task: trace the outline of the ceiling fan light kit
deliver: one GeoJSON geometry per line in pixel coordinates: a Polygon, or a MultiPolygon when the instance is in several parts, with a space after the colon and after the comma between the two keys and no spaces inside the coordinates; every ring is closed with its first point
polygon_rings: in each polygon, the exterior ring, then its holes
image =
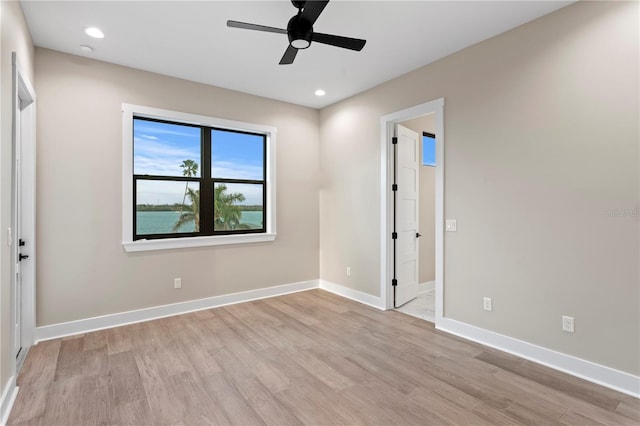
{"type": "Polygon", "coordinates": [[[280,65],[292,64],[299,50],[307,49],[313,42],[324,44],[356,51],[360,51],[366,43],[366,40],[352,38],[328,34],[318,33],[314,32],[313,26],[321,13],[329,2],[329,0],[321,1],[300,1],[292,0],[292,4],[298,9],[298,13],[289,20],[286,30],[272,27],[230,20],[227,21],[227,26],[235,28],[248,29],[257,31],[287,34],[289,41],[289,45],[280,61],[280,65]]]}

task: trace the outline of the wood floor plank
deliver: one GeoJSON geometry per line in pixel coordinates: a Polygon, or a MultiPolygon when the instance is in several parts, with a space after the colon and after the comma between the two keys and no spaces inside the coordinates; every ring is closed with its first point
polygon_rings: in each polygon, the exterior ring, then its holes
{"type": "Polygon", "coordinates": [[[384,312],[315,288],[315,290],[197,312],[39,343],[30,349],[17,382],[21,386],[7,425],[199,425],[203,424],[242,425],[523,425],[638,425],[640,421],[640,400],[437,330],[431,324],[394,311],[384,312]]]}
{"type": "Polygon", "coordinates": [[[562,416],[560,420],[564,423],[568,425],[594,426],[606,426],[606,424],[597,421],[588,417],[581,415],[583,414],[572,412],[574,411],[569,410],[562,416]]]}
{"type": "Polygon", "coordinates": [[[75,338],[77,339],[62,340],[59,352],[54,381],[57,380],[78,375],[82,372],[83,356],[83,338],[75,338]]]}
{"type": "Polygon", "coordinates": [[[487,403],[483,403],[472,408],[472,412],[479,417],[487,421],[494,426],[509,426],[522,424],[522,422],[516,417],[507,412],[502,409],[496,408],[493,404],[487,403]]]}
{"type": "Polygon", "coordinates": [[[427,386],[414,389],[409,395],[410,400],[420,406],[429,407],[429,411],[439,419],[438,423],[443,424],[460,425],[465,424],[482,425],[491,426],[490,422],[477,415],[472,411],[461,409],[461,407],[451,403],[451,401],[434,392],[427,386]]]}
{"type": "MultiPolygon", "coordinates": [[[[559,392],[537,382],[509,371],[500,371],[496,376],[496,380],[503,384],[503,392],[512,392],[519,389],[519,391],[513,393],[523,398],[529,403],[533,403],[538,402],[541,407],[548,407],[552,410],[558,411],[560,406],[567,409],[565,411],[572,411],[600,423],[613,425],[628,424],[628,418],[615,411],[604,410],[572,395],[564,392],[559,392]],[[522,389],[527,393],[522,395],[522,389]]],[[[567,412],[560,417],[563,418],[567,416],[567,412]]]]}
{"type": "Polygon", "coordinates": [[[316,356],[309,350],[296,350],[288,353],[289,357],[295,362],[301,366],[311,374],[331,388],[338,391],[352,386],[354,383],[346,377],[337,371],[331,366],[316,356]]]}
{"type": "Polygon", "coordinates": [[[131,350],[131,340],[133,336],[135,336],[135,340],[140,341],[141,335],[137,333],[132,333],[132,331],[145,325],[144,323],[121,327],[117,327],[106,330],[107,334],[108,350],[109,354],[117,353],[123,351],[131,350]]]}
{"type": "Polygon", "coordinates": [[[476,357],[477,358],[501,368],[542,384],[550,386],[557,389],[562,389],[567,393],[573,394],[586,401],[610,411],[615,410],[620,402],[619,397],[615,398],[616,391],[605,391],[593,392],[591,384],[583,380],[567,375],[559,375],[552,371],[537,364],[524,360],[520,363],[514,362],[505,362],[506,356],[486,351],[476,357]]]}
{"type": "Polygon", "coordinates": [[[615,412],[636,421],[640,424],[640,400],[633,401],[621,401],[617,408],[616,408],[615,412]]]}
{"type": "Polygon", "coordinates": [[[304,424],[339,425],[347,425],[351,424],[337,411],[333,407],[326,404],[319,404],[318,401],[308,394],[293,386],[276,394],[278,401],[299,419],[304,424]]]}
{"type": "Polygon", "coordinates": [[[205,388],[212,397],[212,401],[223,410],[229,420],[230,424],[243,425],[263,425],[265,424],[261,417],[257,414],[252,406],[241,394],[236,387],[229,382],[225,377],[224,373],[218,373],[206,376],[203,380],[205,388]]]}
{"type": "Polygon", "coordinates": [[[128,426],[153,424],[150,419],[152,418],[149,407],[145,399],[138,400],[135,400],[123,403],[116,406],[111,406],[110,413],[110,425],[124,426],[128,426]]]}
{"type": "Polygon", "coordinates": [[[86,377],[97,376],[104,376],[108,374],[109,368],[108,350],[107,345],[102,345],[104,346],[89,350],[84,350],[82,353],[82,375],[86,377]]]}
{"type": "MultiPolygon", "coordinates": [[[[112,407],[129,404],[136,401],[146,401],[146,396],[139,369],[133,354],[131,351],[116,353],[110,356],[109,371],[110,382],[109,383],[109,395],[112,407]]],[[[126,412],[130,412],[127,408],[126,412]]]]}
{"type": "Polygon", "coordinates": [[[62,340],[57,340],[45,341],[38,344],[36,348],[31,348],[24,363],[22,370],[17,380],[18,387],[24,386],[28,386],[36,388],[47,386],[54,380],[62,340]]]}
{"type": "Polygon", "coordinates": [[[236,386],[248,401],[265,423],[269,425],[299,425],[304,423],[298,417],[279,402],[257,378],[251,378],[249,379],[236,381],[236,386]]]}
{"type": "Polygon", "coordinates": [[[229,424],[230,420],[217,404],[212,404],[211,396],[205,389],[202,383],[189,372],[185,372],[170,377],[168,380],[169,385],[173,388],[179,399],[174,403],[179,403],[185,408],[182,422],[187,425],[193,425],[210,424],[214,425],[223,424],[229,424]]]}
{"type": "Polygon", "coordinates": [[[290,317],[308,326],[320,323],[319,319],[315,318],[303,309],[299,309],[287,303],[287,297],[281,298],[274,298],[266,299],[264,302],[277,310],[290,317]]]}
{"type": "Polygon", "coordinates": [[[101,330],[95,332],[84,335],[83,342],[83,351],[88,351],[108,346],[108,330],[101,330]]]}
{"type": "Polygon", "coordinates": [[[242,337],[250,346],[256,350],[263,350],[271,345],[261,336],[249,328],[239,320],[226,308],[221,308],[216,314],[226,325],[228,327],[242,337]]]}
{"type": "Polygon", "coordinates": [[[50,391],[50,384],[42,386],[25,386],[20,390],[14,403],[11,420],[15,425],[38,424],[45,411],[50,391]]]}
{"type": "Polygon", "coordinates": [[[150,408],[151,418],[151,422],[155,424],[171,424],[179,422],[185,417],[185,408],[183,404],[178,403],[180,397],[175,392],[169,381],[169,375],[165,367],[156,356],[153,350],[135,355],[135,359],[145,393],[146,400],[150,408]]]}

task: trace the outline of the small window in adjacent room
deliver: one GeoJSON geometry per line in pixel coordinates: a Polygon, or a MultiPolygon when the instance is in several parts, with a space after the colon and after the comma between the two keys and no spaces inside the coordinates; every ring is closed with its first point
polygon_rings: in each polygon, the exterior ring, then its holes
{"type": "Polygon", "coordinates": [[[422,164],[426,166],[430,166],[435,167],[436,163],[436,142],[435,135],[431,133],[423,132],[422,155],[422,164]]]}
{"type": "Polygon", "coordinates": [[[127,251],[135,251],[251,242],[272,241],[275,237],[275,184],[272,167],[276,128],[129,105],[123,105],[124,150],[123,205],[123,244],[127,251]]]}

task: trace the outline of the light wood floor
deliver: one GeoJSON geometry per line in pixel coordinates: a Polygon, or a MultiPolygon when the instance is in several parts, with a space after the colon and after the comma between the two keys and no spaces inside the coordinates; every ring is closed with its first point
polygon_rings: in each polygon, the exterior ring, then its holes
{"type": "Polygon", "coordinates": [[[639,425],[640,417],[639,400],[521,359],[436,331],[431,323],[393,311],[383,312],[317,289],[295,294],[204,311],[40,343],[30,351],[18,381],[20,390],[9,420],[10,425],[34,424],[45,425],[161,425],[235,424],[240,425],[338,425],[381,424],[458,425],[571,424],[639,425]]]}

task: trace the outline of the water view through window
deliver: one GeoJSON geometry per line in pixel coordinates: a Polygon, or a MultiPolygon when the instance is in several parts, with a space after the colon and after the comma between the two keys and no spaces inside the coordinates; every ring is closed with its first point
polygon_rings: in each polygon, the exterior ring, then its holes
{"type": "Polygon", "coordinates": [[[164,238],[174,236],[192,236],[265,231],[265,179],[266,139],[264,135],[240,132],[134,117],[133,135],[134,145],[133,155],[135,211],[135,238],[164,238]],[[210,157],[205,158],[202,153],[211,152],[210,157]]]}

